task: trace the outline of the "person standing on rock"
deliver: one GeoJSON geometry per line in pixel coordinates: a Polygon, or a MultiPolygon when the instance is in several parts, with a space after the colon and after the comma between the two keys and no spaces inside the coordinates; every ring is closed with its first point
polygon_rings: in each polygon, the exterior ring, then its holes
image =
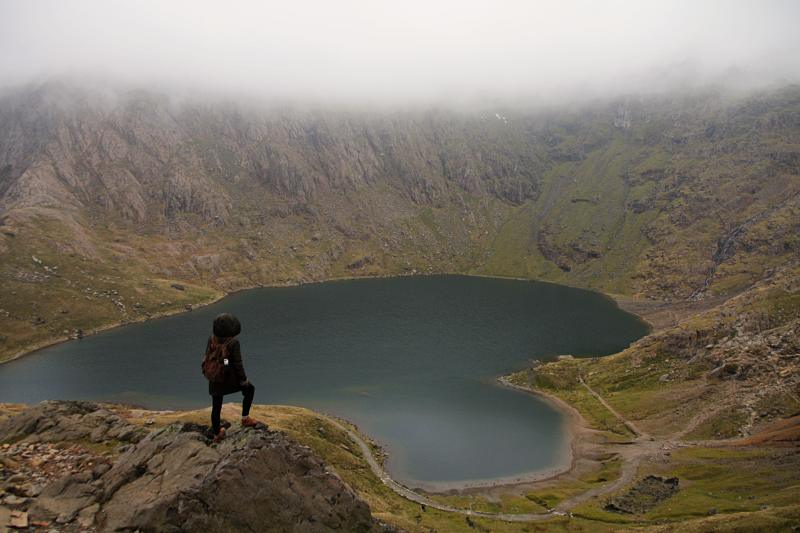
{"type": "Polygon", "coordinates": [[[241,423],[243,427],[253,427],[260,423],[248,415],[253,401],[255,388],[246,375],[242,360],[240,344],[236,337],[241,331],[241,324],[236,317],[225,312],[215,318],[213,324],[213,333],[208,340],[205,355],[202,366],[203,373],[209,381],[209,393],[212,397],[212,408],[211,419],[214,442],[220,442],[225,437],[225,429],[221,427],[221,412],[224,395],[242,391],[243,397],[241,423]]]}

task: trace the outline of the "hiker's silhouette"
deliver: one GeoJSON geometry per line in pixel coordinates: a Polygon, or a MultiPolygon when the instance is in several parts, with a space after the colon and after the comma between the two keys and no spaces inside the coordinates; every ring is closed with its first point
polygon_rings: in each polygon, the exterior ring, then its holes
{"type": "Polygon", "coordinates": [[[225,437],[225,429],[221,427],[221,411],[224,395],[240,391],[243,395],[241,424],[245,427],[252,427],[260,423],[249,415],[255,391],[255,387],[248,379],[243,366],[240,344],[237,338],[241,331],[241,325],[238,319],[231,314],[225,313],[217,316],[213,323],[212,334],[208,340],[202,367],[203,373],[209,381],[209,393],[212,397],[212,408],[211,419],[214,441],[218,442],[225,437]]]}

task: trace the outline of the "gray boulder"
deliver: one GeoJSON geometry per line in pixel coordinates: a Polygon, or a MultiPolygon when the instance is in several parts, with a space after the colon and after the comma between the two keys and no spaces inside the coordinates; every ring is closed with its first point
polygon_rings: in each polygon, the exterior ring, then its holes
{"type": "Polygon", "coordinates": [[[30,519],[106,531],[176,532],[181,531],[225,532],[232,531],[285,532],[372,532],[393,530],[374,519],[368,506],[308,448],[297,443],[281,432],[272,431],[262,424],[255,428],[232,428],[221,444],[212,444],[207,426],[177,423],[150,431],[130,424],[110,410],[88,402],[44,402],[0,424],[3,440],[48,441],[89,440],[95,442],[126,437],[129,443],[110,468],[106,465],[66,476],[47,485],[29,508],[30,519]]]}
{"type": "Polygon", "coordinates": [[[120,458],[111,470],[101,477],[102,482],[99,497],[103,504],[96,521],[104,530],[181,531],[259,531],[302,532],[331,531],[366,532],[380,529],[371,517],[369,507],[307,448],[294,443],[283,434],[262,428],[232,430],[219,446],[210,446],[202,426],[173,425],[156,431],[120,458]]]}

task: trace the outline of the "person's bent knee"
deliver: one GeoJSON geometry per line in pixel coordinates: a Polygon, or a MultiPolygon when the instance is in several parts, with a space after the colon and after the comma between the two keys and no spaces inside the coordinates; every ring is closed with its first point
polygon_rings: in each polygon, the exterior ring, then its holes
{"type": "Polygon", "coordinates": [[[253,384],[248,382],[248,383],[243,386],[242,388],[242,392],[246,394],[253,394],[255,390],[255,388],[253,384]]]}

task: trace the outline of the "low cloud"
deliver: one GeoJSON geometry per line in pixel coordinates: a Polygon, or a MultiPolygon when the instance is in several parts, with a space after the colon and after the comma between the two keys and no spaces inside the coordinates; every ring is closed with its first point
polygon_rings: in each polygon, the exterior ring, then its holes
{"type": "Polygon", "coordinates": [[[589,97],[611,93],[651,91],[674,86],[721,82],[753,85],[797,80],[800,75],[800,2],[789,0],[742,0],[518,1],[408,0],[400,1],[360,0],[268,2],[218,1],[6,0],[0,4],[0,84],[7,86],[59,76],[105,76],[131,83],[203,92],[242,93],[266,99],[321,103],[374,104],[434,104],[482,101],[523,101],[589,97]]]}

